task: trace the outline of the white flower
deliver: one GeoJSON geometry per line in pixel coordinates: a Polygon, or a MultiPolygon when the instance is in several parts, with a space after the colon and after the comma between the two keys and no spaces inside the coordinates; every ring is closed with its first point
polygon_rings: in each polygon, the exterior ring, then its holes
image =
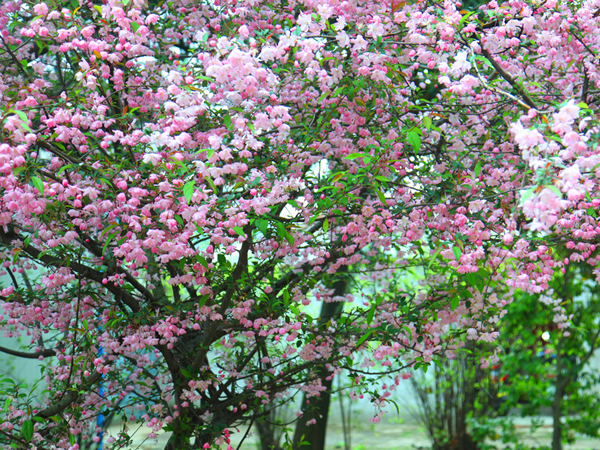
{"type": "Polygon", "coordinates": [[[149,163],[153,165],[156,165],[161,162],[163,158],[160,154],[154,153],[148,153],[143,156],[143,162],[145,163],[149,163]]]}

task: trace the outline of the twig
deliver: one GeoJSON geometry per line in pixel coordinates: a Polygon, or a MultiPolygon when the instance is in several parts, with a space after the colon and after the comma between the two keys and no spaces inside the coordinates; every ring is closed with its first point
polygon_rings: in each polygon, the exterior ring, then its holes
{"type": "MultiPolygon", "coordinates": [[[[514,79],[508,74],[485,48],[481,46],[481,52],[505,81],[506,81],[520,94],[524,102],[518,101],[523,105],[538,111],[538,107],[535,103],[523,89],[520,85],[518,85],[514,79]]],[[[511,94],[505,93],[506,94],[510,95],[511,94]]]]}
{"type": "Polygon", "coordinates": [[[239,443],[238,446],[238,450],[240,450],[244,441],[247,437],[252,426],[253,426],[255,419],[254,417],[253,417],[243,437],[239,443]]]}

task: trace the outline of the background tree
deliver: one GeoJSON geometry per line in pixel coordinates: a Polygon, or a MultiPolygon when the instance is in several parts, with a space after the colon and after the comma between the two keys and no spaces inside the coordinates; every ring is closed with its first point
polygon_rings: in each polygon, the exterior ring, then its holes
{"type": "Polygon", "coordinates": [[[498,377],[502,379],[500,391],[503,411],[507,412],[517,409],[525,416],[537,415],[544,409],[550,410],[553,420],[552,450],[561,450],[564,443],[572,443],[576,432],[593,437],[598,437],[598,401],[595,388],[600,380],[598,376],[587,364],[598,347],[600,334],[598,325],[600,308],[596,282],[589,278],[590,272],[587,267],[573,264],[565,268],[564,274],[557,274],[551,284],[552,289],[541,297],[525,294],[509,306],[507,314],[501,319],[501,339],[500,344],[505,351],[500,358],[498,377]],[[572,326],[567,328],[556,326],[555,314],[567,314],[572,326]]]}
{"type": "Polygon", "coordinates": [[[481,359],[489,356],[490,346],[474,345],[470,341],[459,351],[454,359],[445,358],[432,367],[431,372],[419,374],[410,380],[417,398],[419,419],[425,427],[435,450],[479,450],[485,448],[486,440],[496,434],[496,430],[486,433],[482,432],[482,427],[476,426],[482,421],[492,421],[496,418],[499,384],[488,367],[481,368],[481,359]]]}

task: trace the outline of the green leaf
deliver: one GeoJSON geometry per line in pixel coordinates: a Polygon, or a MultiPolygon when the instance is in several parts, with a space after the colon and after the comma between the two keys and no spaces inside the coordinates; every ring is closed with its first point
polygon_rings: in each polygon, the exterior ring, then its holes
{"type": "Polygon", "coordinates": [[[32,420],[25,420],[23,424],[21,431],[21,434],[26,441],[30,442],[32,438],[34,429],[32,420]]]}
{"type": "Polygon", "coordinates": [[[428,265],[428,270],[431,266],[435,261],[441,252],[442,250],[442,248],[441,247],[436,250],[436,251],[432,256],[428,265]]]}
{"type": "Polygon", "coordinates": [[[352,153],[343,158],[345,159],[349,159],[350,160],[358,158],[363,158],[368,156],[370,156],[365,153],[352,153]]]}
{"type": "Polygon", "coordinates": [[[549,189],[553,192],[560,198],[562,198],[562,193],[556,186],[552,185],[546,185],[545,187],[549,189]]]}
{"type": "MultiPolygon", "coordinates": [[[[213,191],[215,193],[219,192],[211,177],[209,176],[205,176],[205,178],[204,178],[209,185],[213,191]]],[[[214,152],[214,150],[209,150],[209,158],[211,157],[214,152]]]]}
{"type": "Polygon", "coordinates": [[[422,120],[423,124],[427,129],[431,129],[432,124],[432,120],[430,116],[424,116],[422,120]]]}
{"type": "Polygon", "coordinates": [[[243,237],[247,236],[246,235],[243,229],[244,228],[242,228],[238,226],[234,226],[233,229],[237,234],[243,237]]]}
{"type": "Polygon", "coordinates": [[[357,341],[356,346],[356,347],[360,347],[370,336],[372,334],[373,330],[370,330],[366,333],[357,341]]]}
{"type": "Polygon", "coordinates": [[[203,266],[208,269],[208,264],[207,260],[203,257],[199,255],[197,255],[196,258],[199,263],[203,266]]]}
{"type": "Polygon", "coordinates": [[[12,399],[11,397],[7,397],[5,401],[4,408],[4,412],[8,411],[8,409],[12,401],[12,399]]]}
{"type": "Polygon", "coordinates": [[[329,228],[329,220],[326,218],[323,223],[323,228],[324,232],[327,232],[329,228]]]}
{"type": "Polygon", "coordinates": [[[455,247],[452,248],[452,251],[457,261],[459,260],[462,254],[462,252],[460,248],[455,246],[455,247]]]}
{"type": "Polygon", "coordinates": [[[195,181],[193,180],[186,183],[183,188],[183,193],[186,199],[188,204],[191,202],[192,197],[194,193],[195,185],[195,181]]]}
{"type": "Polygon", "coordinates": [[[231,127],[231,118],[229,114],[227,114],[223,117],[224,123],[227,129],[230,129],[231,127]]]}
{"type": "Polygon", "coordinates": [[[478,162],[474,170],[474,176],[478,178],[480,176],[482,168],[481,162],[478,162]]]}
{"type": "Polygon", "coordinates": [[[201,308],[207,301],[210,297],[208,294],[206,295],[201,296],[198,302],[198,308],[201,308]]]}
{"type": "Polygon", "coordinates": [[[111,230],[118,226],[118,223],[116,222],[114,222],[112,223],[102,231],[101,236],[103,236],[105,235],[111,230]]]}
{"type": "Polygon", "coordinates": [[[140,27],[140,26],[141,25],[134,21],[133,20],[130,24],[131,28],[134,33],[136,33],[140,27]]]}
{"type": "Polygon", "coordinates": [[[377,190],[376,190],[378,197],[380,201],[383,206],[387,206],[387,200],[385,196],[381,191],[377,190]]]}
{"type": "Polygon", "coordinates": [[[367,315],[367,324],[371,324],[373,320],[376,308],[376,305],[373,305],[370,309],[367,315]]]}
{"type": "Polygon", "coordinates": [[[29,126],[29,119],[26,114],[22,111],[16,110],[10,110],[9,113],[13,113],[17,115],[22,121],[22,127],[27,131],[31,131],[31,129],[29,126]]]}
{"type": "Polygon", "coordinates": [[[62,173],[63,171],[68,170],[74,167],[74,165],[73,164],[69,164],[64,166],[63,166],[58,169],[56,173],[58,175],[62,173]]]}
{"type": "Polygon", "coordinates": [[[267,235],[268,225],[268,223],[266,220],[262,219],[257,219],[253,222],[256,226],[266,238],[267,235]]]}
{"type": "Polygon", "coordinates": [[[524,191],[521,191],[521,201],[524,202],[534,193],[536,188],[531,188],[524,191]]]}
{"type": "Polygon", "coordinates": [[[13,169],[13,175],[16,176],[21,172],[27,169],[27,167],[25,166],[20,166],[13,169]]]}
{"type": "Polygon", "coordinates": [[[472,293],[468,290],[466,289],[464,289],[459,292],[461,298],[474,298],[472,293]]]}
{"type": "Polygon", "coordinates": [[[461,19],[459,22],[459,26],[462,26],[465,22],[465,21],[469,19],[471,15],[475,14],[475,12],[473,11],[466,13],[461,19]]]}
{"type": "Polygon", "coordinates": [[[451,309],[454,310],[459,306],[460,301],[460,297],[456,296],[451,299],[451,309]]]}
{"type": "Polygon", "coordinates": [[[288,242],[290,245],[294,245],[295,241],[294,237],[288,232],[286,230],[285,238],[288,242]]]}
{"type": "Polygon", "coordinates": [[[415,153],[416,154],[419,150],[421,146],[421,138],[418,132],[413,130],[414,131],[409,131],[407,134],[407,138],[409,142],[412,146],[415,153]]]}
{"type": "Polygon", "coordinates": [[[293,236],[286,230],[285,226],[281,222],[277,222],[277,232],[279,236],[286,239],[290,245],[293,245],[295,241],[293,236]]]}
{"type": "Polygon", "coordinates": [[[31,177],[31,181],[34,187],[37,188],[40,193],[40,194],[44,194],[44,185],[43,181],[40,178],[33,176],[31,177]]]}
{"type": "Polygon", "coordinates": [[[103,247],[102,251],[102,255],[104,255],[109,244],[117,235],[117,233],[112,233],[107,239],[103,247]]]}
{"type": "Polygon", "coordinates": [[[376,179],[383,182],[389,182],[390,180],[390,179],[384,176],[378,175],[374,177],[376,179]]]}
{"type": "Polygon", "coordinates": [[[464,278],[469,285],[473,287],[476,287],[478,283],[477,278],[477,276],[473,273],[467,273],[464,278]]]}

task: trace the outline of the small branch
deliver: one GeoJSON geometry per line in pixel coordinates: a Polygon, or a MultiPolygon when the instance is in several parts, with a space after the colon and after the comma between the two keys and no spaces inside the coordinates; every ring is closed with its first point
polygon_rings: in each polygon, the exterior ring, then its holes
{"type": "Polygon", "coordinates": [[[589,79],[587,70],[586,70],[584,66],[584,79],[582,89],[581,98],[580,96],[581,102],[582,102],[587,104],[587,100],[589,89],[589,79]]]}
{"type": "Polygon", "coordinates": [[[35,141],[38,146],[61,158],[70,163],[75,164],[84,164],[83,162],[77,159],[70,156],[58,149],[52,146],[46,142],[41,140],[35,141]]]}
{"type": "Polygon", "coordinates": [[[3,37],[0,35],[0,39],[3,43],[6,49],[14,63],[20,72],[24,74],[24,75],[28,80],[32,80],[30,74],[26,72],[18,58],[10,48],[9,44],[5,41],[3,37]]]}
{"type": "Polygon", "coordinates": [[[491,64],[501,77],[511,85],[519,94],[528,108],[534,108],[537,112],[538,108],[535,103],[524,90],[500,65],[489,52],[489,51],[482,47],[481,48],[481,52],[491,64]]]}
{"type": "Polygon", "coordinates": [[[242,447],[243,442],[244,442],[248,435],[254,423],[255,419],[255,417],[253,417],[244,435],[239,443],[238,448],[238,450],[240,450],[242,447]]]}

